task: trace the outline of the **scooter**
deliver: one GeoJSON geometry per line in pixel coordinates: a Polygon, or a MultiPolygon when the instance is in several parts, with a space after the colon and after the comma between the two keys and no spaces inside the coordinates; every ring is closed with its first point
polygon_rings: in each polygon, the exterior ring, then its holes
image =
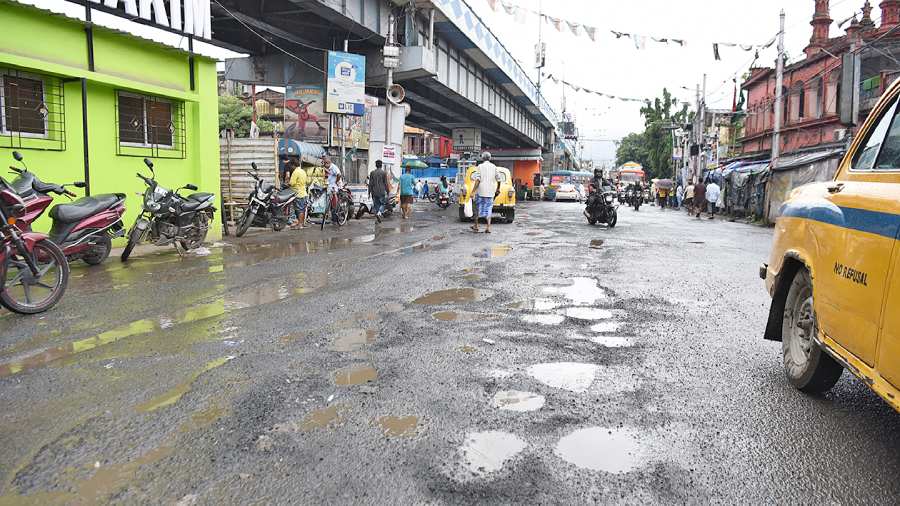
{"type": "Polygon", "coordinates": [[[256,181],[254,189],[248,197],[248,203],[238,224],[236,234],[239,238],[246,233],[250,226],[265,227],[271,226],[274,231],[278,232],[284,229],[287,225],[294,213],[294,204],[298,195],[291,189],[276,190],[274,185],[264,183],[263,179],[258,176],[258,169],[256,163],[252,161],[251,165],[255,172],[246,172],[256,181]]]}
{"type": "MultiPolygon", "coordinates": [[[[52,207],[49,214],[53,222],[48,238],[61,248],[69,261],[81,260],[90,265],[98,265],[108,257],[112,248],[112,239],[124,236],[125,229],[122,218],[125,212],[125,194],[115,193],[80,198],[69,204],[59,204],[52,207]]],[[[63,195],[71,199],[78,196],[65,187],[85,188],[85,182],[77,182],[61,185],[43,182],[33,173],[28,170],[21,153],[13,152],[14,157],[24,168],[10,166],[11,171],[18,176],[9,186],[25,201],[24,214],[16,220],[16,226],[23,232],[32,232],[31,224],[40,217],[53,201],[49,194],[63,195]]]]}

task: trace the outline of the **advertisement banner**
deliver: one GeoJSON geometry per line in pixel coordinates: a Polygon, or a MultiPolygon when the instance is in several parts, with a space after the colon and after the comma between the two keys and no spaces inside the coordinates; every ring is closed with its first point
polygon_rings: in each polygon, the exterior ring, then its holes
{"type": "Polygon", "coordinates": [[[318,85],[289,85],[285,91],[284,117],[285,127],[285,137],[305,142],[320,144],[326,144],[328,140],[329,126],[329,117],[324,111],[324,95],[322,87],[318,85]]]}
{"type": "Polygon", "coordinates": [[[327,51],[326,66],[327,70],[326,85],[327,94],[325,111],[329,113],[347,114],[357,116],[363,116],[365,112],[366,99],[365,94],[365,56],[356,54],[333,51],[327,51]]]}
{"type": "MultiPolygon", "coordinates": [[[[365,114],[362,116],[346,116],[344,123],[345,127],[344,138],[344,145],[348,148],[355,148],[361,150],[368,150],[369,146],[372,120],[372,108],[378,105],[378,98],[366,95],[365,100],[365,114]]],[[[341,146],[340,123],[340,117],[337,117],[332,123],[330,145],[337,147],[341,146]]]]}
{"type": "Polygon", "coordinates": [[[384,164],[391,165],[400,165],[401,160],[400,147],[396,145],[391,144],[387,144],[383,146],[381,159],[384,164]]]}

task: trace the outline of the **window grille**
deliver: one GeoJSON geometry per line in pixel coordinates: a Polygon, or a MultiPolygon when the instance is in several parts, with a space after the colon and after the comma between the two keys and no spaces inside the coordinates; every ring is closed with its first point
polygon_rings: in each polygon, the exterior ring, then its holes
{"type": "Polygon", "coordinates": [[[186,149],[184,104],[180,101],[122,91],[117,91],[116,110],[117,154],[127,156],[146,156],[158,158],[186,158],[186,149]]]}
{"type": "Polygon", "coordinates": [[[59,78],[20,70],[0,67],[0,147],[23,149],[66,150],[65,124],[65,107],[63,83],[59,78]]]}

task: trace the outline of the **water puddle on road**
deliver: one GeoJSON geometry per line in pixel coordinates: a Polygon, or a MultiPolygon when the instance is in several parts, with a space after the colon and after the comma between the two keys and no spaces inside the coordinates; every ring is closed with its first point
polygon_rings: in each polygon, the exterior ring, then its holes
{"type": "Polygon", "coordinates": [[[620,322],[614,321],[606,321],[593,324],[590,328],[591,331],[597,333],[603,333],[616,332],[624,325],[620,322]]]}
{"type": "Polygon", "coordinates": [[[383,434],[389,437],[411,437],[416,435],[418,424],[418,416],[382,416],[377,419],[377,423],[380,427],[383,434]]]}
{"type": "Polygon", "coordinates": [[[529,375],[548,386],[578,393],[586,392],[592,385],[600,367],[594,364],[570,362],[557,362],[555,363],[544,363],[531,366],[526,370],[529,375]]]}
{"type": "Polygon", "coordinates": [[[469,282],[473,282],[482,280],[485,277],[483,276],[484,275],[472,273],[474,274],[469,274],[462,276],[462,279],[469,282]]]}
{"type": "Polygon", "coordinates": [[[377,370],[372,366],[368,364],[355,364],[338,370],[333,373],[334,383],[339,386],[348,386],[359,385],[375,381],[378,376],[377,370]]]}
{"type": "Polygon", "coordinates": [[[568,299],[573,303],[577,305],[593,305],[598,301],[607,299],[607,294],[598,285],[596,279],[579,277],[577,278],[572,278],[572,284],[568,286],[549,286],[544,288],[543,291],[548,294],[559,295],[568,299]]]}
{"type": "Polygon", "coordinates": [[[347,352],[357,351],[365,346],[373,343],[377,335],[377,331],[369,329],[354,328],[343,331],[333,338],[331,349],[334,351],[347,352]]]}
{"type": "Polygon", "coordinates": [[[484,301],[494,295],[494,291],[472,288],[454,288],[432,292],[414,300],[412,304],[425,305],[436,305],[484,301]]]}
{"type": "Polygon", "coordinates": [[[594,239],[590,241],[590,246],[588,246],[592,249],[602,249],[603,245],[605,241],[602,239],[594,239]]]}
{"type": "Polygon", "coordinates": [[[508,245],[497,245],[485,249],[481,251],[474,253],[473,256],[477,258],[493,258],[504,257],[508,255],[512,249],[512,247],[508,245]]]}
{"type": "Polygon", "coordinates": [[[225,294],[226,305],[227,309],[242,309],[281,301],[293,297],[306,295],[324,287],[328,283],[326,274],[321,272],[313,273],[300,272],[295,274],[289,279],[277,284],[266,282],[255,284],[239,289],[231,291],[225,294]]]}
{"type": "Polygon", "coordinates": [[[564,310],[564,314],[568,317],[580,320],[601,320],[613,318],[613,314],[610,310],[589,307],[569,307],[564,310]]]}
{"type": "Polygon", "coordinates": [[[228,413],[228,409],[217,404],[214,404],[206,408],[192,413],[189,421],[184,423],[179,430],[182,432],[188,432],[205,428],[212,425],[228,413]]]}
{"type": "Polygon", "coordinates": [[[463,466],[476,476],[483,476],[500,470],[506,462],[514,457],[527,447],[527,443],[514,434],[500,431],[488,431],[484,432],[477,432],[468,434],[460,450],[463,466]]]}
{"type": "Polygon", "coordinates": [[[481,313],[461,311],[439,311],[441,312],[436,312],[431,315],[435,320],[445,322],[464,322],[490,320],[495,320],[500,318],[500,315],[491,313],[481,313]]]}
{"type": "Polygon", "coordinates": [[[565,317],[563,315],[555,314],[530,314],[522,316],[522,320],[527,323],[550,326],[554,325],[558,325],[565,321],[565,317]]]}
{"type": "Polygon", "coordinates": [[[520,412],[526,412],[535,411],[543,407],[545,403],[545,397],[531,392],[512,390],[498,391],[492,399],[492,406],[501,410],[520,412]]]}
{"type": "Polygon", "coordinates": [[[464,353],[469,354],[473,353],[477,351],[476,348],[470,345],[464,345],[459,349],[464,353]]]}
{"type": "Polygon", "coordinates": [[[558,307],[560,304],[548,298],[536,298],[528,300],[514,302],[505,306],[510,309],[517,310],[546,311],[552,310],[558,307]]]}
{"type": "Polygon", "coordinates": [[[299,425],[294,422],[290,422],[283,424],[278,424],[272,429],[278,432],[308,432],[319,429],[326,429],[333,428],[343,423],[345,413],[347,409],[344,405],[333,405],[310,412],[302,421],[299,425]]]}
{"type": "Polygon", "coordinates": [[[225,364],[235,358],[234,356],[227,356],[209,362],[200,370],[192,374],[188,380],[176,386],[168,391],[137,406],[137,411],[142,412],[151,412],[161,408],[173,405],[192,389],[194,382],[203,374],[209,371],[225,364]]]}
{"type": "Polygon", "coordinates": [[[559,440],[553,452],[563,460],[580,468],[616,474],[628,472],[640,466],[643,460],[643,449],[635,435],[631,431],[598,427],[589,427],[575,431],[559,440]]]}
{"type": "Polygon", "coordinates": [[[611,336],[602,335],[598,336],[593,336],[589,338],[590,342],[610,348],[616,348],[629,347],[633,346],[633,342],[629,338],[618,336],[611,336]]]}

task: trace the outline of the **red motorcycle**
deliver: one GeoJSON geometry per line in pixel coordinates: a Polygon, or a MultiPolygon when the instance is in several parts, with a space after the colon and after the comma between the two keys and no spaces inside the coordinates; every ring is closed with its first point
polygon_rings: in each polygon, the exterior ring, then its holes
{"type": "MultiPolygon", "coordinates": [[[[126,194],[116,193],[79,198],[70,204],[60,204],[53,207],[49,214],[53,222],[49,235],[49,239],[61,247],[69,261],[82,260],[91,265],[98,265],[108,257],[112,248],[112,239],[124,236],[125,228],[122,219],[125,209],[126,194]]],[[[61,185],[43,182],[25,167],[24,169],[11,166],[10,169],[19,176],[9,185],[25,202],[24,214],[16,221],[16,226],[23,232],[31,232],[31,224],[41,216],[54,200],[49,194],[63,195],[70,198],[78,196],[65,188],[69,186],[80,188],[86,187],[84,182],[76,182],[69,185],[61,185]]],[[[22,155],[13,151],[14,158],[25,166],[22,155]]]]}
{"type": "Polygon", "coordinates": [[[0,289],[0,305],[14,312],[22,314],[32,314],[46,311],[59,302],[65,292],[69,275],[69,268],[64,252],[45,235],[33,232],[23,232],[16,225],[18,221],[26,212],[26,203],[5,179],[0,178],[0,279],[3,283],[0,289]]]}

